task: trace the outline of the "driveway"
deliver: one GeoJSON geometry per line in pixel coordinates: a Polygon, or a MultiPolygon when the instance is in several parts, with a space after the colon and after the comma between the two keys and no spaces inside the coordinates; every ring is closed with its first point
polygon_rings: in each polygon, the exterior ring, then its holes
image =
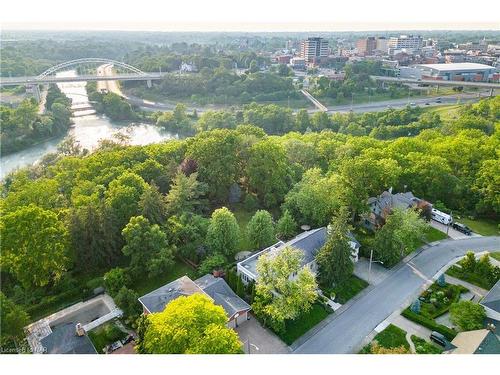
{"type": "Polygon", "coordinates": [[[390,271],[381,265],[380,263],[372,262],[371,273],[368,272],[369,268],[369,259],[363,258],[359,258],[358,262],[355,263],[353,272],[355,276],[359,277],[367,282],[372,285],[378,285],[390,275],[390,271]]]}
{"type": "Polygon", "coordinates": [[[235,329],[244,345],[245,354],[287,354],[290,352],[287,346],[273,333],[261,325],[252,314],[248,314],[251,318],[247,321],[241,324],[235,329]]]}
{"type": "MultiPolygon", "coordinates": [[[[448,236],[453,239],[464,239],[474,237],[480,237],[480,235],[476,233],[472,232],[473,233],[469,236],[454,229],[450,226],[448,230],[448,236]]],[[[430,220],[430,225],[436,229],[444,233],[447,233],[447,226],[441,223],[434,220],[430,220]]]]}
{"type": "Polygon", "coordinates": [[[410,262],[402,262],[391,270],[389,276],[343,311],[337,314],[334,318],[296,349],[293,353],[355,353],[359,351],[364,340],[374,329],[378,325],[394,312],[411,303],[425,287],[431,283],[434,276],[451,261],[458,257],[462,257],[469,249],[475,252],[492,251],[500,248],[500,237],[496,236],[489,237],[476,237],[458,240],[445,240],[430,246],[426,246],[413,255],[410,262]]]}

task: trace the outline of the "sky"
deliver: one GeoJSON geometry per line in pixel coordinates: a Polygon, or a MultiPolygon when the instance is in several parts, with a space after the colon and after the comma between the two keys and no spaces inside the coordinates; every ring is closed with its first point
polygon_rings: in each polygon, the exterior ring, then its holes
{"type": "Polygon", "coordinates": [[[339,0],[187,0],[33,0],[5,0],[0,7],[0,21],[2,29],[29,29],[114,30],[175,31],[352,31],[412,29],[416,30],[443,29],[491,29],[500,30],[500,1],[496,0],[339,0]]]}

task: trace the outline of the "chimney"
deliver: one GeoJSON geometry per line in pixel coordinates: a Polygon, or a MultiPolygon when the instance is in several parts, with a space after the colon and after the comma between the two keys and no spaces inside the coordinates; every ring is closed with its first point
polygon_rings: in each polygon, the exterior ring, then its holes
{"type": "Polygon", "coordinates": [[[80,337],[84,336],[85,335],[85,331],[81,324],[82,323],[77,323],[75,327],[76,331],[76,335],[80,337]]]}

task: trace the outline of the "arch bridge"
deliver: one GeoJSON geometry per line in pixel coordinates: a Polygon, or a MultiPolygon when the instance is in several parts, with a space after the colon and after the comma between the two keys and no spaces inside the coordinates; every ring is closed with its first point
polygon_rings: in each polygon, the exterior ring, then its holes
{"type": "Polygon", "coordinates": [[[150,87],[151,81],[161,79],[166,74],[145,72],[129,64],[112,59],[102,58],[82,58],[61,63],[48,69],[37,76],[23,77],[0,77],[0,86],[28,85],[27,86],[33,85],[54,83],[69,82],[107,81],[119,80],[122,81],[147,81],[150,87]],[[125,71],[111,75],[85,74],[71,77],[55,76],[54,74],[72,67],[90,64],[109,64],[120,68],[125,71]]]}

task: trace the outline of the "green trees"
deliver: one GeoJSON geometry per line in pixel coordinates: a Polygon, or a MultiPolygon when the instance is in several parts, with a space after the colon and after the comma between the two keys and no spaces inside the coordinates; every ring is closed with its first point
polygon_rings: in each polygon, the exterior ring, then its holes
{"type": "Polygon", "coordinates": [[[305,172],[301,181],[294,186],[285,197],[284,209],[289,211],[295,218],[300,219],[299,224],[305,224],[317,227],[326,225],[334,213],[339,206],[339,200],[337,194],[338,186],[335,176],[324,176],[319,168],[314,168],[305,172]]]}
{"type": "Polygon", "coordinates": [[[230,210],[223,206],[222,208],[215,210],[212,214],[208,228],[206,242],[212,253],[216,253],[223,254],[227,256],[233,256],[236,250],[240,239],[240,230],[236,219],[230,210]]]}
{"type": "Polygon", "coordinates": [[[217,130],[202,133],[189,140],[188,148],[186,156],[196,162],[198,166],[198,175],[199,181],[207,184],[208,190],[208,197],[212,200],[221,202],[227,199],[230,187],[236,180],[240,173],[239,168],[238,150],[239,146],[239,138],[235,133],[225,129],[217,129],[217,130]]]}
{"type": "Polygon", "coordinates": [[[105,273],[103,278],[105,287],[108,292],[111,296],[115,296],[119,292],[122,287],[126,287],[130,284],[130,279],[126,270],[122,268],[117,267],[112,269],[105,273]]]}
{"type": "Polygon", "coordinates": [[[116,219],[116,225],[119,230],[124,227],[132,216],[136,215],[139,209],[139,201],[141,196],[146,188],[146,184],[142,178],[136,174],[129,172],[125,172],[109,184],[109,188],[106,192],[106,204],[111,210],[116,219]]]}
{"type": "Polygon", "coordinates": [[[3,292],[0,292],[0,311],[1,315],[0,320],[0,330],[1,334],[0,338],[0,342],[3,346],[7,344],[9,340],[14,340],[14,342],[24,337],[24,327],[29,323],[29,317],[22,307],[15,304],[5,296],[3,292]]]}
{"type": "Polygon", "coordinates": [[[260,257],[257,264],[258,278],[256,285],[256,291],[255,300],[252,306],[256,314],[260,316],[265,322],[278,332],[284,331],[285,320],[295,319],[302,313],[308,311],[317,297],[317,286],[313,273],[307,268],[302,268],[302,253],[298,250],[291,247],[287,247],[274,256],[270,256],[265,254],[260,257]]]}
{"type": "Polygon", "coordinates": [[[329,233],[325,245],[319,251],[316,256],[316,260],[319,267],[319,277],[322,282],[330,286],[346,281],[352,274],[354,267],[351,257],[352,249],[350,245],[350,239],[348,235],[351,228],[348,223],[349,215],[348,210],[342,207],[337,216],[333,217],[332,221],[328,228],[329,233]]]}
{"type": "Polygon", "coordinates": [[[499,192],[500,182],[500,164],[497,158],[496,160],[487,160],[483,161],[477,174],[477,178],[473,186],[473,190],[479,193],[481,197],[477,205],[477,207],[480,211],[493,212],[500,214],[500,196],[499,192]]]}
{"type": "Polygon", "coordinates": [[[171,266],[173,262],[173,255],[172,250],[168,245],[166,236],[157,224],[151,225],[148,220],[141,216],[131,217],[130,221],[123,230],[122,233],[126,243],[122,250],[125,255],[130,257],[130,271],[137,276],[147,272],[152,276],[160,274],[171,266]]]}
{"type": "Polygon", "coordinates": [[[146,186],[140,198],[139,203],[139,214],[149,220],[153,224],[161,224],[165,221],[167,212],[167,208],[165,200],[163,195],[159,191],[157,186],[153,183],[150,185],[146,186]]]}
{"type": "Polygon", "coordinates": [[[374,252],[377,259],[383,261],[386,266],[391,266],[397,263],[404,256],[417,248],[422,240],[428,226],[419,216],[418,212],[411,210],[407,210],[395,209],[393,213],[389,215],[384,226],[375,233],[374,252]]]}
{"type": "Polygon", "coordinates": [[[194,212],[200,206],[202,202],[200,199],[206,192],[206,185],[197,180],[198,175],[196,172],[187,176],[183,173],[179,171],[175,176],[172,182],[171,188],[165,199],[167,212],[171,215],[180,215],[187,212],[194,212]]]}
{"type": "Polygon", "coordinates": [[[265,207],[273,207],[282,202],[283,198],[287,192],[290,181],[286,154],[282,146],[270,140],[264,140],[254,144],[251,148],[246,173],[248,177],[248,181],[249,189],[254,192],[265,207]]]}
{"type": "Polygon", "coordinates": [[[134,114],[131,105],[126,101],[118,95],[110,92],[102,95],[101,100],[103,110],[105,114],[114,120],[121,120],[134,119],[134,114]]]}
{"type": "Polygon", "coordinates": [[[207,111],[202,114],[197,122],[197,126],[200,131],[204,131],[216,129],[221,128],[236,129],[236,118],[232,113],[224,111],[207,111]]]}
{"type": "Polygon", "coordinates": [[[288,210],[285,210],[282,216],[278,221],[276,226],[276,230],[278,237],[284,240],[292,238],[297,232],[298,228],[297,224],[288,210]]]}
{"type": "Polygon", "coordinates": [[[464,331],[474,330],[483,328],[483,322],[486,317],[486,314],[483,307],[480,305],[471,301],[461,301],[450,306],[450,316],[453,323],[459,327],[464,331]]]}
{"type": "Polygon", "coordinates": [[[258,210],[254,215],[249,222],[247,226],[247,233],[250,240],[255,249],[261,249],[276,242],[276,237],[274,231],[274,225],[272,217],[268,211],[262,210],[258,210]]]}
{"type": "Polygon", "coordinates": [[[2,241],[1,265],[4,270],[10,273],[27,289],[44,286],[60,278],[69,265],[68,246],[68,234],[64,225],[53,212],[40,208],[34,205],[21,207],[2,217],[0,223],[0,230],[2,241]]]}
{"type": "Polygon", "coordinates": [[[186,353],[197,354],[236,354],[242,352],[241,344],[238,339],[236,332],[226,327],[227,318],[223,308],[215,305],[207,296],[198,293],[187,297],[182,296],[168,303],[163,312],[150,314],[145,318],[149,321],[145,326],[144,336],[139,345],[142,353],[157,354],[182,354],[186,353]]]}
{"type": "Polygon", "coordinates": [[[123,311],[124,315],[132,320],[138,317],[141,313],[141,306],[138,300],[139,296],[133,290],[129,289],[125,286],[122,286],[119,290],[114,296],[114,300],[119,308],[123,311]]]}

